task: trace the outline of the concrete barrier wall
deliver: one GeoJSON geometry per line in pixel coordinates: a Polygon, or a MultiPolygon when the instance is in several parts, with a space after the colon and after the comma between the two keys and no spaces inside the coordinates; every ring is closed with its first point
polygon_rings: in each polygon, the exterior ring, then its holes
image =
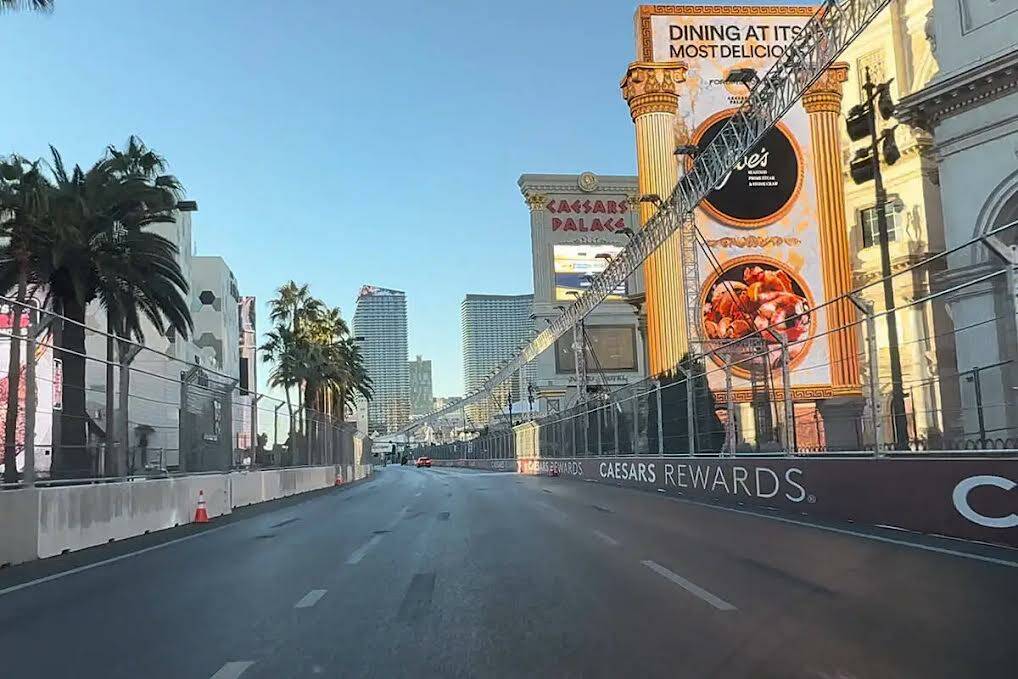
{"type": "Polygon", "coordinates": [[[204,493],[209,518],[231,513],[229,475],[215,474],[95,485],[39,488],[38,554],[41,558],[163,529],[193,522],[200,492],[204,493]]]}
{"type": "Polygon", "coordinates": [[[39,491],[35,489],[15,489],[17,490],[0,491],[0,566],[13,564],[31,560],[37,558],[38,530],[39,491]]]}
{"type": "MultiPolygon", "coordinates": [[[[233,507],[240,507],[333,486],[339,466],[327,466],[173,477],[165,479],[0,491],[0,565],[11,564],[47,557],[192,522],[194,518],[200,490],[204,493],[209,518],[231,513],[233,507]]],[[[371,465],[349,465],[344,482],[359,480],[371,474],[371,465]]]]}
{"type": "Polygon", "coordinates": [[[831,454],[812,457],[680,457],[606,456],[586,458],[524,458],[517,460],[436,460],[432,464],[535,474],[555,473],[566,478],[631,487],[722,504],[778,509],[826,520],[846,521],[1018,547],[1018,504],[1014,503],[1018,484],[1018,459],[998,457],[917,455],[897,457],[850,457],[831,454]]]}

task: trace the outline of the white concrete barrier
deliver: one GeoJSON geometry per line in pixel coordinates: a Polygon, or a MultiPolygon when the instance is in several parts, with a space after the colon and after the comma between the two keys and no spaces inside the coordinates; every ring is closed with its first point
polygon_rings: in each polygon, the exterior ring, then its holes
{"type": "Polygon", "coordinates": [[[203,491],[209,518],[231,513],[231,506],[228,475],[214,474],[91,485],[39,488],[38,556],[42,558],[192,522],[197,508],[199,491],[203,491]]]}
{"type": "Polygon", "coordinates": [[[0,566],[19,563],[37,558],[39,501],[39,491],[35,489],[17,489],[0,492],[0,566]]]}
{"type": "MultiPolygon", "coordinates": [[[[326,466],[172,477],[164,479],[12,490],[0,492],[0,565],[12,564],[55,555],[192,522],[194,518],[200,489],[204,494],[209,518],[231,513],[233,507],[239,507],[333,486],[339,466],[326,466]]],[[[343,481],[362,479],[370,473],[370,465],[361,470],[352,469],[352,476],[343,481]]]]}

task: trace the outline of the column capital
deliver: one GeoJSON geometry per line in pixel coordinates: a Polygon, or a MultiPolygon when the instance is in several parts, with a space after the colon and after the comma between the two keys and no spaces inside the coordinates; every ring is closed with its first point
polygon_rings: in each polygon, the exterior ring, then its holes
{"type": "Polygon", "coordinates": [[[548,201],[547,197],[545,195],[534,192],[535,193],[528,193],[524,195],[525,201],[531,212],[540,211],[544,209],[548,201]]]}
{"type": "Polygon", "coordinates": [[[844,62],[838,62],[825,70],[815,83],[809,87],[802,99],[804,107],[807,113],[823,112],[840,113],[843,94],[843,83],[847,81],[849,65],[844,62]]]}
{"type": "Polygon", "coordinates": [[[652,62],[633,62],[628,65],[627,71],[620,83],[622,95],[629,105],[633,121],[643,115],[656,112],[676,113],[678,104],[677,85],[685,80],[687,65],[683,62],[656,63],[652,62]]]}

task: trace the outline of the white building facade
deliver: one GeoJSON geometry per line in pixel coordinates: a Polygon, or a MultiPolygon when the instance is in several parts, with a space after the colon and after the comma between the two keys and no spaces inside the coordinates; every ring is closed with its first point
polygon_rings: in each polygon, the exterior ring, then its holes
{"type": "MultiPolygon", "coordinates": [[[[935,0],[926,27],[940,71],[922,89],[901,100],[897,118],[931,134],[942,200],[945,244],[948,251],[1018,221],[1018,3],[999,0],[935,0]]],[[[953,434],[956,446],[972,447],[977,439],[1018,441],[1018,358],[1014,308],[1015,294],[1002,274],[947,295],[949,313],[956,329],[995,319],[983,332],[969,333],[956,345],[961,406],[957,419],[962,423],[953,434]]],[[[990,245],[969,246],[948,257],[948,269],[938,284],[945,290],[1009,267],[990,245]]],[[[1016,226],[997,233],[992,245],[1003,252],[1018,242],[1016,226]]]]}
{"type": "MultiPolygon", "coordinates": [[[[590,282],[629,241],[628,234],[639,230],[637,177],[628,176],[600,176],[587,172],[577,175],[551,174],[523,174],[517,183],[530,210],[534,295],[533,310],[535,331],[543,330],[590,282]]],[[[587,384],[613,390],[639,380],[645,375],[645,332],[641,331],[640,311],[643,298],[642,266],[617,292],[585,318],[587,384]]],[[[573,336],[564,336],[533,362],[535,407],[542,415],[561,411],[573,404],[577,397],[573,336]]]]}

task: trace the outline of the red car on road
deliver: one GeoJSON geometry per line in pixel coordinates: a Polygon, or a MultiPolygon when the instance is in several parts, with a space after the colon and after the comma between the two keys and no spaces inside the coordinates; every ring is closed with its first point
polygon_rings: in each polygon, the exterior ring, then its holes
{"type": "Polygon", "coordinates": [[[432,462],[430,457],[419,457],[416,461],[416,465],[418,468],[422,467],[426,467],[430,468],[432,466],[432,462]]]}

